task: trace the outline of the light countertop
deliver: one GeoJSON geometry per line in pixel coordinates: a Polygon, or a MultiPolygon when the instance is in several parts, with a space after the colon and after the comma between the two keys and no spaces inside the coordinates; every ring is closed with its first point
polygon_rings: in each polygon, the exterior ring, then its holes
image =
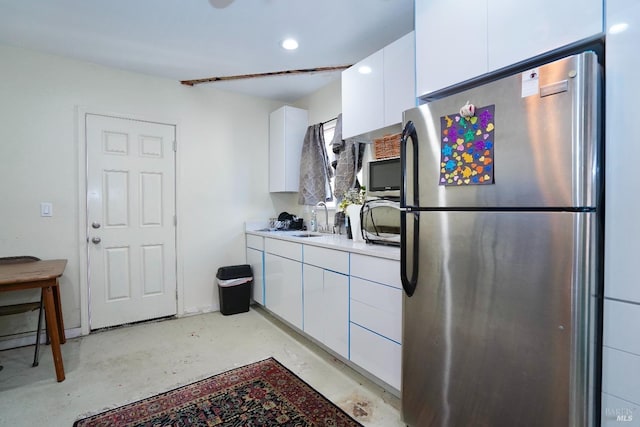
{"type": "Polygon", "coordinates": [[[299,230],[287,231],[265,231],[258,229],[251,229],[248,223],[246,233],[249,234],[299,243],[344,251],[394,260],[400,260],[400,247],[360,242],[355,242],[344,235],[327,234],[309,233],[315,235],[312,237],[297,237],[296,235],[304,234],[308,232],[299,230]]]}

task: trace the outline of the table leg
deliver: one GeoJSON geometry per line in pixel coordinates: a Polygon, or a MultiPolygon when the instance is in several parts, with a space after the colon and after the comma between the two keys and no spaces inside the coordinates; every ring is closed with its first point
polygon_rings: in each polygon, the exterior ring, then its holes
{"type": "Polygon", "coordinates": [[[57,286],[54,285],[43,288],[45,300],[45,312],[48,330],[51,342],[51,347],[54,363],[56,373],[56,377],[58,382],[64,381],[65,378],[63,362],[60,346],[60,336],[56,312],[56,307],[54,301],[54,292],[53,288],[57,286]]]}
{"type": "Polygon", "coordinates": [[[57,320],[58,322],[58,328],[60,340],[61,345],[66,343],[66,338],[62,310],[60,294],[60,289],[59,284],[57,279],[55,288],[54,286],[53,294],[57,320]]]}

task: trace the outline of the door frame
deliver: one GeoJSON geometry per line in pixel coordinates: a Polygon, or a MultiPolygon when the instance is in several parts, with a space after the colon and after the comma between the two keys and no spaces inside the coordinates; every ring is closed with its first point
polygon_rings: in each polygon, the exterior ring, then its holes
{"type": "MultiPolygon", "coordinates": [[[[80,327],[82,336],[91,333],[89,307],[89,274],[88,263],[89,239],[87,217],[87,175],[88,171],[86,121],[87,114],[105,116],[115,118],[141,121],[174,126],[176,142],[180,140],[179,132],[180,128],[179,121],[166,118],[151,117],[147,114],[113,112],[116,110],[97,107],[75,106],[75,120],[77,125],[75,139],[77,143],[78,153],[78,213],[77,224],[78,228],[79,268],[80,306],[80,327]]],[[[177,317],[184,316],[184,290],[183,273],[184,269],[183,260],[181,256],[182,240],[180,229],[177,223],[175,227],[176,278],[177,300],[176,299],[177,317]]],[[[174,157],[174,166],[175,176],[174,180],[175,202],[174,210],[177,217],[181,217],[179,198],[180,193],[178,189],[181,173],[178,160],[178,151],[176,150],[174,157]]]]}

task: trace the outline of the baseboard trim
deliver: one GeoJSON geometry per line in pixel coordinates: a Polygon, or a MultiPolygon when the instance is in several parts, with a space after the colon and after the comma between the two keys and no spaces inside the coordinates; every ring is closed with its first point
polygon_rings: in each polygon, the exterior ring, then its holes
{"type": "MultiPolygon", "coordinates": [[[[0,338],[0,350],[6,350],[21,347],[32,345],[35,345],[36,341],[36,334],[34,331],[33,333],[12,337],[6,337],[0,338]]],[[[79,326],[78,328],[65,329],[65,335],[67,339],[70,339],[78,337],[82,335],[82,330],[79,326]]],[[[46,336],[45,332],[42,332],[40,341],[43,345],[46,341],[46,336]]]]}
{"type": "Polygon", "coordinates": [[[201,307],[193,307],[185,308],[182,315],[177,317],[186,317],[203,314],[219,311],[220,311],[219,307],[213,306],[203,306],[201,307]]]}

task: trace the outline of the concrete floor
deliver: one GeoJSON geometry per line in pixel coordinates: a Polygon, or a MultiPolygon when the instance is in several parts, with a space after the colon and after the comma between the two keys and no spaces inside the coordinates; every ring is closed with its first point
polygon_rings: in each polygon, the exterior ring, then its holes
{"type": "Polygon", "coordinates": [[[0,351],[0,364],[5,366],[0,373],[0,426],[71,426],[76,419],[129,403],[262,359],[273,357],[365,426],[404,426],[400,420],[398,399],[262,311],[253,309],[248,312],[229,316],[213,313],[117,328],[69,340],[62,348],[66,377],[64,382],[57,384],[49,345],[41,347],[40,366],[31,368],[34,346],[0,351]]]}

